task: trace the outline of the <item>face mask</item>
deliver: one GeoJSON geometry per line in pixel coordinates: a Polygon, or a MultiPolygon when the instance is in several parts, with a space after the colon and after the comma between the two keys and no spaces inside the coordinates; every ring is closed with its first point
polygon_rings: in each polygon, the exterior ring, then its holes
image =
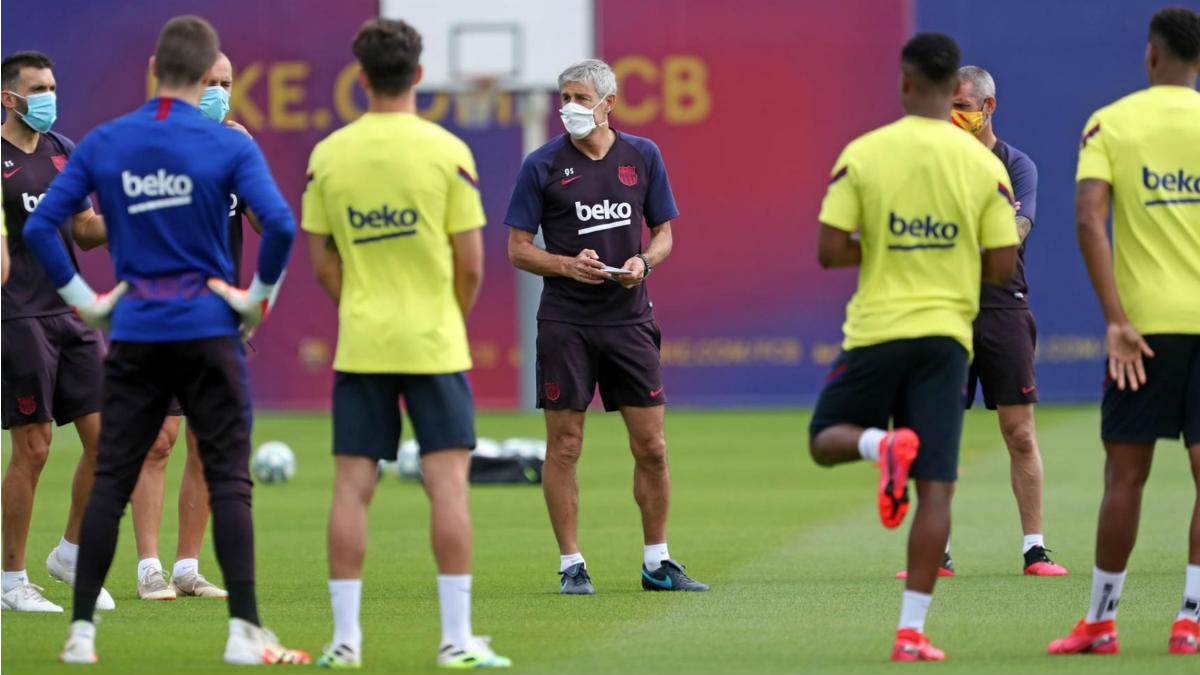
{"type": "Polygon", "coordinates": [[[27,112],[23,114],[14,109],[13,112],[35,131],[41,133],[48,132],[56,119],[56,94],[52,92],[45,92],[31,95],[27,97],[19,95],[14,92],[9,93],[27,101],[27,112]]]}
{"type": "Polygon", "coordinates": [[[951,120],[955,125],[973,135],[978,135],[984,127],[985,121],[985,117],[983,111],[965,111],[951,110],[951,120]]]}
{"type": "Polygon", "coordinates": [[[593,131],[600,126],[607,125],[607,120],[599,125],[595,122],[594,111],[604,103],[602,101],[591,109],[574,102],[565,105],[559,110],[563,125],[573,138],[580,139],[586,138],[593,131]]]}
{"type": "Polygon", "coordinates": [[[210,86],[205,89],[198,106],[201,112],[207,117],[215,122],[220,122],[225,118],[229,111],[230,107],[229,101],[230,97],[230,92],[223,87],[219,86],[210,86]]]}

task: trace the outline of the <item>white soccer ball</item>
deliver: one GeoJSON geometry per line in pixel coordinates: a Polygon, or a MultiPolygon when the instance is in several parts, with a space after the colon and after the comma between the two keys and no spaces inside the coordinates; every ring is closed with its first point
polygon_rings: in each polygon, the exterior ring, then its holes
{"type": "Polygon", "coordinates": [[[481,437],[476,439],[476,446],[473,452],[477,456],[493,458],[501,456],[501,446],[494,439],[481,437]]]}
{"type": "Polygon", "coordinates": [[[420,479],[421,475],[419,452],[419,448],[416,442],[412,440],[404,440],[399,447],[397,463],[397,474],[400,479],[420,479]]]}
{"type": "Polygon", "coordinates": [[[279,441],[269,441],[260,445],[254,452],[252,456],[252,468],[254,476],[259,483],[270,484],[280,484],[288,482],[295,475],[296,467],[296,459],[294,453],[288,445],[279,441]]]}
{"type": "Polygon", "coordinates": [[[504,441],[502,445],[502,455],[507,456],[518,456],[529,459],[535,458],[545,460],[546,445],[544,440],[532,438],[509,438],[504,441]]]}

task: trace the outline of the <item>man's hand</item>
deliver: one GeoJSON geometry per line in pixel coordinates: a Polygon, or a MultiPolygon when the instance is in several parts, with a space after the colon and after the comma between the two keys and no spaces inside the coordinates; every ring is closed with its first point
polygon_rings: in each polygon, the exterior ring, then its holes
{"type": "Polygon", "coordinates": [[[625,261],[622,269],[630,270],[633,273],[625,275],[613,275],[613,279],[626,289],[631,289],[643,283],[645,276],[645,263],[640,257],[634,256],[625,261]]]}
{"type": "Polygon", "coordinates": [[[241,317],[240,331],[243,339],[248,340],[252,337],[256,329],[265,319],[275,301],[282,278],[273,285],[263,284],[256,274],[248,290],[237,288],[216,277],[210,277],[207,282],[208,288],[223,299],[241,317]]]}
{"type": "Polygon", "coordinates": [[[1119,389],[1124,390],[1127,386],[1134,391],[1138,390],[1140,385],[1146,384],[1146,375],[1142,356],[1154,357],[1154,353],[1142,336],[1130,323],[1108,323],[1107,332],[1108,364],[1110,377],[1115,380],[1119,389]]]}
{"type": "Polygon", "coordinates": [[[232,120],[225,120],[224,125],[233,129],[241,132],[248,137],[253,138],[249,132],[244,126],[237,122],[232,120]]]}
{"type": "Polygon", "coordinates": [[[599,260],[598,254],[593,249],[583,249],[575,258],[567,259],[565,263],[562,275],[583,283],[594,285],[602,284],[605,280],[613,278],[611,274],[601,271],[605,264],[599,260]]]}
{"type": "Polygon", "coordinates": [[[66,285],[58,289],[60,295],[76,315],[89,325],[102,330],[107,330],[110,324],[111,315],[117,302],[127,291],[129,287],[128,282],[123,281],[119,283],[109,292],[97,295],[77,273],[66,285]]]}

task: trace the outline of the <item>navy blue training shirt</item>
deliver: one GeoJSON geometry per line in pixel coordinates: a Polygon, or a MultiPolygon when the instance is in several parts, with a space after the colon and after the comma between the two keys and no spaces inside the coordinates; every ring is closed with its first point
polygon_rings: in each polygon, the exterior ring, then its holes
{"type": "MultiPolygon", "coordinates": [[[[1036,166],[1027,154],[1001,140],[997,140],[992,152],[1004,163],[1010,178],[1014,199],[1021,204],[1016,215],[1028,218],[1032,224],[1036,222],[1037,194],[1037,184],[1038,178],[1036,166]]],[[[1019,248],[1016,271],[1012,280],[1008,285],[1001,287],[983,283],[981,294],[980,308],[1027,308],[1028,285],[1025,274],[1025,264],[1024,259],[1026,242],[1022,242],[1019,248]]]]}
{"type": "Polygon", "coordinates": [[[258,146],[245,134],[207,119],[195,106],[176,98],[155,98],[133,112],[101,126],[86,136],[26,223],[24,237],[57,289],[68,283],[76,272],[58,234],[58,224],[73,213],[82,199],[94,190],[99,198],[117,279],[132,286],[117,304],[112,317],[111,339],[138,342],[160,342],[238,335],[239,318],[229,306],[205,287],[208,276],[235,283],[229,237],[230,193],[236,193],[256,213],[263,230],[257,271],[264,284],[276,283],[286,264],[295,232],[294,216],[279,192],[258,146]]]}
{"type": "MultiPolygon", "coordinates": [[[[642,250],[642,224],[653,228],[679,216],[659,148],[648,139],[617,132],[616,140],[604,158],[594,161],[576,148],[564,133],[530,154],[523,162],[505,219],[506,224],[535,234],[541,226],[547,252],[575,258],[583,249],[595,249],[601,262],[618,268],[642,250]]],[[[567,277],[546,277],[537,319],[587,325],[632,325],[654,318],[645,283],[627,290],[614,281],[592,286],[567,277]]]]}

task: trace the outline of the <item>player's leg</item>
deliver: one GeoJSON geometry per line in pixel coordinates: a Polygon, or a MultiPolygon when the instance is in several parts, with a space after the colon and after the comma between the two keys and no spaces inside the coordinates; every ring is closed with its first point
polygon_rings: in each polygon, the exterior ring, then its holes
{"type": "Polygon", "coordinates": [[[1196,493],[1189,535],[1189,557],[1185,575],[1185,586],[1181,608],[1172,627],[1169,642],[1169,652],[1176,654],[1200,654],[1200,336],[1191,336],[1192,346],[1187,388],[1184,400],[1184,441],[1187,447],[1196,493]]]}
{"type": "MultiPolygon", "coordinates": [[[[178,409],[173,409],[167,416],[145,460],[136,486],[131,496],[131,513],[138,556],[137,577],[137,587],[138,597],[145,600],[175,600],[176,594],[167,581],[165,572],[158,556],[158,542],[164,502],[166,470],[169,457],[177,439],[182,418],[178,409]]],[[[173,402],[172,408],[178,408],[173,402]]]]}
{"type": "Polygon", "coordinates": [[[544,409],[546,429],[546,455],[543,467],[543,491],[551,523],[560,552],[560,593],[576,595],[589,595],[595,592],[577,540],[578,490],[576,467],[581,455],[585,414],[596,388],[596,360],[588,343],[584,327],[558,322],[539,321],[538,326],[536,371],[537,407],[544,409]]]}
{"type": "Polygon", "coordinates": [[[916,481],[918,501],[908,542],[907,561],[908,575],[903,593],[901,615],[892,660],[941,660],[945,655],[930,644],[924,633],[925,619],[950,533],[951,505],[956,480],[964,410],[960,391],[967,378],[968,358],[966,349],[955,340],[943,336],[909,341],[908,368],[894,408],[895,425],[910,428],[921,440],[920,452],[911,466],[911,475],[916,481]]]}
{"type": "Polygon", "coordinates": [[[206,579],[199,571],[199,555],[209,516],[209,496],[203,473],[196,436],[189,425],[186,434],[187,452],[178,501],[179,527],[176,553],[171,582],[172,589],[179,595],[218,598],[227,597],[227,592],[206,579]]]}
{"type": "Polygon", "coordinates": [[[361,663],[362,635],[359,612],[362,590],[362,568],[367,546],[367,516],[377,481],[377,464],[380,459],[395,461],[401,432],[401,418],[398,402],[401,391],[398,375],[335,372],[333,392],[333,452],[335,463],[333,495],[328,531],[329,588],[334,624],[334,636],[330,647],[318,661],[321,666],[344,666],[361,663]]]}

